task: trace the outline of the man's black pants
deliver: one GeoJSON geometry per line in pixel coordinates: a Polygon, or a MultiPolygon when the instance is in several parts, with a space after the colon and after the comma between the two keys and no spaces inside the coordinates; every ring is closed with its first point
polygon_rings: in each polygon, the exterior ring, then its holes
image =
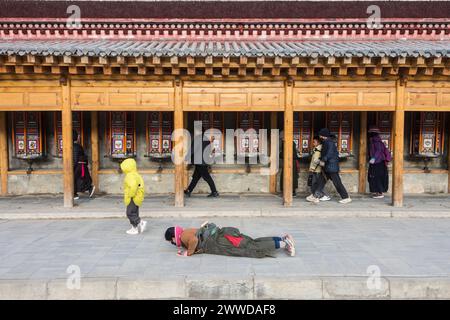
{"type": "Polygon", "coordinates": [[[345,199],[349,197],[349,196],[343,184],[339,175],[339,173],[326,173],[327,179],[331,180],[338,193],[339,193],[342,199],[345,199]]]}
{"type": "Polygon", "coordinates": [[[208,170],[208,166],[204,165],[195,165],[194,174],[193,172],[192,180],[187,190],[190,192],[192,192],[196,186],[200,178],[203,178],[208,184],[211,190],[211,193],[217,192],[214,181],[213,180],[208,170]]]}

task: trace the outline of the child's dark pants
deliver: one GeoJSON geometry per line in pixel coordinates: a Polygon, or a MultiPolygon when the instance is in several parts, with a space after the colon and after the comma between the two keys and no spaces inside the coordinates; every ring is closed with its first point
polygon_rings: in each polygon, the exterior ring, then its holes
{"type": "Polygon", "coordinates": [[[141,220],[139,216],[139,208],[134,202],[132,198],[131,201],[129,205],[127,206],[126,213],[131,225],[136,228],[139,224],[141,220]]]}

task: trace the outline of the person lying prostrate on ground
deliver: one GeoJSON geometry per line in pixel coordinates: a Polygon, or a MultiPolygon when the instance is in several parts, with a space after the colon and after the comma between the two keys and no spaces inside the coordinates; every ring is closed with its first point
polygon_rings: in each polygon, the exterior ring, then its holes
{"type": "Polygon", "coordinates": [[[184,229],[178,226],[168,228],[165,233],[165,240],[178,247],[178,256],[190,256],[203,253],[230,256],[258,258],[273,257],[277,249],[285,249],[290,256],[295,256],[295,245],[293,237],[289,234],[279,237],[266,237],[254,239],[241,233],[238,228],[228,227],[221,228],[212,223],[205,222],[200,228],[194,228],[184,229]]]}

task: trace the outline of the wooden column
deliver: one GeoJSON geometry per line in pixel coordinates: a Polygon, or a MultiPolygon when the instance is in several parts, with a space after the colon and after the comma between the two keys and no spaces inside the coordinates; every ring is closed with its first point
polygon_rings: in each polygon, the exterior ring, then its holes
{"type": "MultiPolygon", "coordinates": [[[[276,161],[277,157],[279,156],[276,149],[277,144],[273,143],[272,138],[270,141],[270,171],[271,173],[269,183],[269,192],[273,194],[276,194],[278,166],[279,167],[278,161],[276,161]]],[[[277,112],[271,112],[270,124],[271,130],[273,129],[277,129],[277,112]]]]}
{"type": "Polygon", "coordinates": [[[1,186],[1,195],[5,197],[8,193],[8,154],[7,131],[7,122],[6,120],[7,116],[6,112],[2,111],[4,112],[0,112],[0,164],[1,186]]]}
{"type": "Polygon", "coordinates": [[[70,99],[70,80],[68,79],[63,81],[62,82],[62,97],[63,101],[62,116],[62,127],[63,149],[63,169],[64,175],[63,179],[64,191],[64,207],[73,207],[74,187],[73,162],[73,154],[72,115],[70,99]]]}
{"type": "Polygon", "coordinates": [[[284,149],[283,153],[284,157],[283,168],[283,194],[284,206],[292,206],[292,199],[293,187],[292,183],[293,179],[293,146],[293,105],[292,101],[293,93],[293,81],[287,79],[285,86],[285,100],[284,123],[284,143],[283,147],[284,149]]]}
{"type": "MultiPolygon", "coordinates": [[[[175,207],[184,207],[184,184],[185,166],[184,162],[185,161],[181,162],[183,155],[183,146],[184,142],[182,137],[178,137],[177,141],[174,142],[174,146],[176,150],[174,154],[176,160],[178,164],[175,164],[175,207]]],[[[184,120],[182,102],[182,85],[181,80],[175,80],[175,88],[174,92],[175,96],[174,127],[175,130],[183,129],[184,125],[184,120]]]]}
{"type": "Polygon", "coordinates": [[[358,158],[359,164],[358,168],[359,170],[359,175],[358,192],[362,194],[366,193],[367,169],[367,113],[368,112],[364,111],[360,113],[360,132],[359,155],[359,160],[358,158]]]}
{"type": "Polygon", "coordinates": [[[91,111],[91,141],[92,173],[92,177],[93,183],[97,191],[99,190],[99,147],[98,124],[98,111],[91,111]]]}
{"type": "Polygon", "coordinates": [[[394,144],[392,184],[392,205],[396,207],[403,207],[403,168],[404,146],[404,101],[405,83],[399,79],[396,83],[396,109],[394,115],[394,144]]]}

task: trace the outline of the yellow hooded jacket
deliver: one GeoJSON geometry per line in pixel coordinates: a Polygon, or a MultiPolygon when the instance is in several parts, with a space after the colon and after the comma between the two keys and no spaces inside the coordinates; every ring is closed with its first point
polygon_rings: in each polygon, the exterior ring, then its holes
{"type": "Polygon", "coordinates": [[[136,206],[141,206],[144,199],[144,182],[141,176],[137,171],[137,167],[135,159],[130,158],[123,161],[120,166],[125,175],[123,186],[124,192],[124,203],[127,207],[129,205],[132,199],[136,206]]]}

